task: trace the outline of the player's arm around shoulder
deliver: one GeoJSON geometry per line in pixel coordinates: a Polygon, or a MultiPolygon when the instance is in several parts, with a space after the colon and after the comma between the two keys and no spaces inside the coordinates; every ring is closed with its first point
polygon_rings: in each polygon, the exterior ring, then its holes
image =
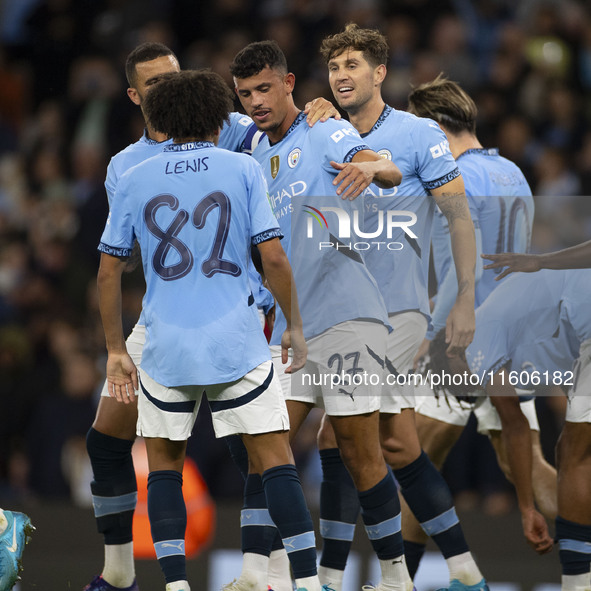
{"type": "Polygon", "coordinates": [[[283,312],[286,319],[287,328],[282,338],[282,363],[288,363],[288,349],[292,347],[293,355],[291,366],[286,369],[286,373],[293,373],[304,366],[307,356],[307,348],[303,334],[302,320],[300,315],[295,285],[289,260],[278,238],[274,238],[257,244],[260,253],[264,273],[269,288],[283,312]]]}

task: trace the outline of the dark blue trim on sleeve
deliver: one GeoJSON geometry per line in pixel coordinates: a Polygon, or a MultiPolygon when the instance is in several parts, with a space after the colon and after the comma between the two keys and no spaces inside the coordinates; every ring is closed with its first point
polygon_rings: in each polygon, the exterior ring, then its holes
{"type": "Polygon", "coordinates": [[[244,139],[240,148],[240,151],[244,153],[251,154],[253,153],[252,142],[253,138],[258,130],[256,124],[252,123],[248,128],[244,139]]]}
{"type": "Polygon", "coordinates": [[[461,175],[459,168],[456,167],[454,170],[448,173],[442,177],[433,181],[423,182],[423,186],[426,190],[430,190],[441,186],[451,181],[461,175]]]}
{"type": "Polygon", "coordinates": [[[251,243],[254,247],[261,243],[272,239],[274,238],[278,238],[282,239],[284,236],[279,228],[273,228],[260,233],[255,236],[251,237],[251,243]]]}
{"type": "Polygon", "coordinates": [[[132,253],[132,248],[120,248],[112,247],[102,242],[101,242],[97,248],[101,252],[117,257],[129,257],[132,253]]]}
{"type": "Polygon", "coordinates": [[[359,152],[365,150],[371,150],[370,146],[364,145],[359,145],[361,146],[357,146],[348,152],[346,156],[343,161],[344,162],[346,163],[351,162],[353,157],[359,152]]]}

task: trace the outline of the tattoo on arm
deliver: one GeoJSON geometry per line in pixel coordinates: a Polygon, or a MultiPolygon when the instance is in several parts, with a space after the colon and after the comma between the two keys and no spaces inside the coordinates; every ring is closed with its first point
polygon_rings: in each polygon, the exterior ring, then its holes
{"type": "Polygon", "coordinates": [[[447,219],[450,227],[452,226],[457,219],[470,220],[470,215],[465,196],[463,193],[442,193],[437,200],[437,203],[441,211],[447,219]]]}
{"type": "Polygon", "coordinates": [[[458,295],[462,295],[468,292],[471,288],[471,284],[469,281],[465,280],[461,280],[458,285],[458,295]]]}

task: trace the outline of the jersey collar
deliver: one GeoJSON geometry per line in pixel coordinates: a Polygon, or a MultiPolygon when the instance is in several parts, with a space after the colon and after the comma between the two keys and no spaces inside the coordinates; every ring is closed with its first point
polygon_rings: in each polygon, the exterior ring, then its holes
{"type": "Polygon", "coordinates": [[[499,148],[473,148],[465,151],[456,157],[456,162],[460,158],[466,155],[473,154],[479,154],[487,156],[499,156],[499,148]]]}
{"type": "Polygon", "coordinates": [[[363,138],[367,136],[373,132],[381,126],[388,116],[393,109],[393,108],[386,104],[385,104],[381,114],[371,129],[367,132],[359,135],[363,138]]]}
{"type": "Polygon", "coordinates": [[[147,129],[144,129],[143,137],[140,139],[149,145],[161,145],[171,141],[170,139],[167,139],[161,142],[159,142],[153,139],[148,136],[147,129]]]}
{"type": "Polygon", "coordinates": [[[304,120],[306,116],[304,112],[300,111],[293,122],[284,135],[278,142],[273,142],[267,137],[271,146],[275,145],[279,143],[290,134],[291,134],[298,125],[304,120]]]}
{"type": "Polygon", "coordinates": [[[213,142],[205,141],[201,141],[197,142],[190,142],[178,144],[173,143],[164,147],[164,151],[168,151],[181,152],[198,149],[205,148],[215,147],[215,144],[213,142]]]}

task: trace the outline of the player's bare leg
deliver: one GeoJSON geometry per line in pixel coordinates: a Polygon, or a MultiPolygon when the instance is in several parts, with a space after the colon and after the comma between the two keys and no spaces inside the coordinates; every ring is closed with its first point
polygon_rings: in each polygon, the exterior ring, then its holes
{"type": "Polygon", "coordinates": [[[137,400],[128,404],[123,404],[119,402],[114,398],[102,396],[99,402],[96,415],[92,427],[103,434],[113,437],[130,441],[134,441],[136,437],[137,409],[137,400]]]}
{"type": "Polygon", "coordinates": [[[308,403],[301,402],[293,400],[286,400],[286,404],[288,412],[290,424],[289,439],[291,443],[298,433],[301,426],[314,406],[308,403]]]}
{"type": "MultiPolygon", "coordinates": [[[[549,520],[555,520],[557,513],[557,478],[556,469],[548,463],[544,457],[541,446],[539,431],[531,430],[532,444],[532,471],[534,494],[536,504],[542,514],[549,520]]],[[[494,430],[489,432],[489,437],[497,456],[498,463],[508,480],[512,482],[511,472],[505,448],[502,441],[502,432],[494,430]]]]}
{"type": "Polygon", "coordinates": [[[421,447],[417,433],[415,422],[415,413],[413,408],[403,408],[399,414],[380,414],[380,438],[384,457],[388,465],[394,470],[405,467],[418,458],[421,453],[421,447]]]}
{"type": "Polygon", "coordinates": [[[375,430],[378,425],[378,411],[370,414],[345,417],[335,416],[330,418],[342,458],[349,471],[357,489],[361,491],[366,490],[374,486],[387,475],[387,468],[382,455],[379,440],[375,435],[375,430]]]}

